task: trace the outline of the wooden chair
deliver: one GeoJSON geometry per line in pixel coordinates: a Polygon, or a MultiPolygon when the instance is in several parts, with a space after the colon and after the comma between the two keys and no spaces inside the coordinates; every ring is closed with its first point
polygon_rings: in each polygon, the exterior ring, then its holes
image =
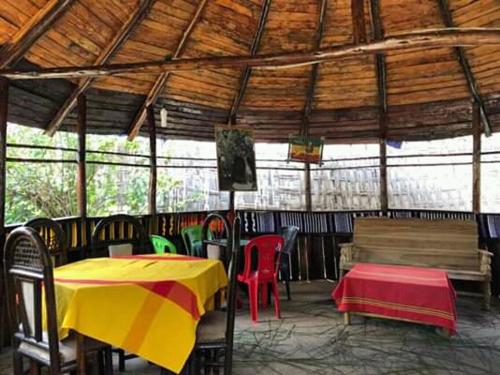
{"type": "Polygon", "coordinates": [[[240,219],[236,218],[233,223],[233,234],[228,237],[232,239],[230,264],[229,269],[229,288],[227,304],[225,310],[210,311],[202,317],[197,330],[197,339],[189,362],[190,374],[199,374],[202,367],[207,375],[212,369],[217,370],[222,367],[224,375],[230,375],[232,371],[233,339],[234,333],[237,286],[238,252],[240,251],[240,219]]]}
{"type": "Polygon", "coordinates": [[[25,223],[24,226],[33,228],[38,232],[45,243],[48,249],[54,265],[56,267],[66,264],[68,261],[68,249],[69,245],[67,237],[61,225],[52,219],[46,218],[35,218],[25,223]]]}
{"type": "Polygon", "coordinates": [[[105,353],[106,373],[111,374],[112,370],[110,346],[106,344],[75,334],[64,340],[59,342],[56,311],[55,292],[52,265],[49,251],[42,238],[33,228],[25,227],[20,227],[11,232],[7,239],[4,252],[4,266],[10,326],[12,331],[14,348],[14,374],[23,374],[23,358],[30,359],[31,374],[40,374],[42,365],[48,367],[48,372],[53,375],[77,370],[81,373],[85,373],[85,356],[91,352],[105,353]],[[44,304],[46,309],[46,318],[42,312],[44,304]],[[46,319],[46,330],[43,323],[46,319]]]}
{"type": "Polygon", "coordinates": [[[299,230],[299,228],[295,226],[285,226],[280,228],[278,234],[282,236],[284,240],[284,243],[282,251],[282,255],[280,258],[280,268],[279,268],[281,279],[285,281],[286,291],[288,300],[291,300],[290,289],[289,285],[291,276],[291,253],[295,250],[297,237],[299,230]]]}
{"type": "Polygon", "coordinates": [[[93,257],[103,256],[126,255],[152,253],[152,246],[145,229],[139,220],[130,215],[120,214],[109,216],[100,220],[94,229],[91,240],[91,253],[93,257]]]}

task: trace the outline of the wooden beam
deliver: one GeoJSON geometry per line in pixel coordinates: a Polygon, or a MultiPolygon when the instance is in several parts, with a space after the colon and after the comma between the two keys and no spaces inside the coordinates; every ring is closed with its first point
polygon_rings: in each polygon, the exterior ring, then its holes
{"type": "MultiPolygon", "coordinates": [[[[318,72],[319,68],[319,64],[314,64],[311,69],[311,72],[308,87],[306,93],[306,97],[302,121],[302,132],[304,135],[308,135],[309,121],[313,108],[314,96],[317,79],[318,72]]],[[[318,16],[318,20],[317,27],[314,39],[313,51],[320,50],[321,46],[321,42],[323,34],[325,23],[326,16],[326,11],[328,4],[328,0],[321,0],[320,5],[320,10],[318,16]]]]}
{"type": "Polygon", "coordinates": [[[311,52],[297,52],[263,55],[253,57],[245,56],[225,56],[179,59],[174,59],[167,61],[159,61],[124,64],[114,64],[91,66],[53,68],[30,70],[0,69],[0,77],[11,79],[44,79],[67,78],[96,77],[109,76],[125,74],[157,74],[180,71],[245,68],[247,65],[255,69],[284,69],[311,65],[343,58],[407,49],[464,46],[500,45],[500,28],[442,28],[421,30],[390,36],[381,41],[356,45],[347,45],[311,52]]]}
{"type": "Polygon", "coordinates": [[[87,184],[86,179],[86,141],[87,113],[86,96],[82,95],[78,97],[77,108],[77,125],[76,123],[78,137],[77,172],[77,197],[79,216],[85,221],[87,214],[87,193],[86,188],[87,184]]]}
{"type": "Polygon", "coordinates": [[[481,130],[481,122],[480,107],[478,103],[474,103],[473,107],[472,118],[473,146],[473,197],[472,204],[474,213],[480,213],[481,209],[481,130]]]}
{"type": "MultiPolygon", "coordinates": [[[[168,70],[164,71],[160,70],[155,73],[160,74],[153,85],[128,128],[127,135],[128,133],[128,140],[131,141],[137,136],[146,118],[147,112],[147,108],[154,104],[163,90],[168,80],[170,73],[168,70]]],[[[199,20],[207,2],[207,0],[201,0],[198,5],[196,10],[191,20],[183,34],[171,59],[177,59],[181,56],[185,49],[185,47],[190,36],[199,20]]]]}
{"type": "Polygon", "coordinates": [[[156,199],[157,191],[157,158],[156,139],[157,141],[156,132],[156,125],[155,121],[154,106],[149,106],[147,112],[148,125],[149,131],[150,153],[150,169],[149,190],[148,203],[149,209],[149,213],[153,218],[153,226],[155,232],[157,230],[156,225],[157,203],[156,199]]]}
{"type": "Polygon", "coordinates": [[[365,17],[364,0],[351,0],[351,12],[353,31],[353,40],[354,44],[364,43],[367,41],[365,21],[365,17]]]}
{"type": "MultiPolygon", "coordinates": [[[[389,118],[388,117],[387,82],[386,75],[387,77],[385,55],[381,53],[377,53],[375,57],[379,111],[378,117],[379,123],[379,144],[380,168],[379,172],[380,176],[380,200],[382,212],[386,213],[388,209],[387,171],[387,134],[389,118]]],[[[380,14],[380,5],[379,0],[371,0],[370,4],[371,18],[375,41],[381,41],[385,37],[380,14]]]]}
{"type": "MultiPolygon", "coordinates": [[[[252,69],[250,67],[246,66],[240,78],[238,87],[239,87],[231,106],[229,113],[228,120],[229,123],[235,123],[237,114],[242,100],[244,96],[251,74],[252,69]]],[[[250,54],[252,57],[256,56],[260,45],[267,18],[271,4],[271,0],[264,0],[262,7],[258,25],[252,44],[250,54]]]]}
{"type": "MultiPolygon", "coordinates": [[[[144,18],[150,10],[155,0],[143,0],[141,3],[129,17],[111,41],[98,57],[95,64],[99,65],[107,63],[121,47],[130,36],[136,27],[144,18]]],[[[59,129],[67,115],[69,114],[74,107],[79,97],[84,94],[94,81],[95,78],[88,77],[82,79],[73,90],[64,103],[59,109],[54,117],[50,121],[46,127],[45,134],[51,136],[59,129]]]]}
{"type": "MultiPolygon", "coordinates": [[[[484,125],[484,131],[487,136],[491,135],[492,130],[492,126],[483,101],[476,83],[475,77],[472,71],[464,50],[462,47],[457,46],[455,49],[455,53],[463,71],[471,95],[479,106],[480,116],[484,125]]],[[[450,9],[447,0],[439,0],[439,6],[445,27],[450,28],[455,27],[450,9]]]]}
{"type": "Polygon", "coordinates": [[[55,21],[61,17],[64,13],[76,0],[50,0],[24,25],[14,34],[11,40],[0,49],[0,67],[2,69],[15,65],[46,31],[52,26],[55,21]]]}

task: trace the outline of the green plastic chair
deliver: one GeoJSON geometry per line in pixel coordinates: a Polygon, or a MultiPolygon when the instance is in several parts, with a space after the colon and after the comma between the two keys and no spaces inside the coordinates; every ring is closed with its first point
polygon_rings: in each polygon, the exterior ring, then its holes
{"type": "Polygon", "coordinates": [[[173,243],[169,240],[161,236],[157,235],[150,235],[150,238],[154,248],[156,254],[164,254],[167,248],[169,253],[173,254],[177,254],[177,250],[175,244],[173,243]]]}
{"type": "MultiPolygon", "coordinates": [[[[202,253],[202,225],[193,225],[186,227],[182,228],[181,233],[182,238],[186,249],[189,255],[198,256],[202,256],[201,251],[202,253]]],[[[211,231],[208,231],[208,239],[213,239],[213,235],[211,231]]]]}

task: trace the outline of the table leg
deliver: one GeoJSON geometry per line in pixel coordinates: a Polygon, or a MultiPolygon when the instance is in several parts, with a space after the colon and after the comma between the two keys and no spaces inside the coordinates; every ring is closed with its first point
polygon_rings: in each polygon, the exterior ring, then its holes
{"type": "Polygon", "coordinates": [[[348,312],[344,312],[344,324],[346,325],[350,325],[351,323],[351,314],[348,312]]]}

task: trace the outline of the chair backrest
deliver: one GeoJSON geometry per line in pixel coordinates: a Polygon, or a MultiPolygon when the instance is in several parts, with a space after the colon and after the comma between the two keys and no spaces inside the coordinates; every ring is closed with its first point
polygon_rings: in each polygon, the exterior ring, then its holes
{"type": "Polygon", "coordinates": [[[108,256],[110,252],[109,247],[115,245],[132,244],[132,254],[144,254],[152,252],[152,247],[147,234],[142,224],[137,219],[132,216],[123,214],[117,214],[104,218],[98,222],[93,232],[91,240],[91,253],[93,257],[104,256],[108,256]]]}
{"type": "Polygon", "coordinates": [[[289,254],[294,250],[296,246],[296,242],[299,230],[299,228],[295,226],[284,226],[279,229],[278,234],[282,236],[284,240],[284,245],[282,251],[284,253],[289,254]]]}
{"type": "Polygon", "coordinates": [[[240,258],[239,254],[240,250],[240,233],[241,227],[240,218],[236,217],[233,222],[232,234],[228,239],[228,243],[231,242],[231,247],[228,246],[231,253],[228,270],[229,282],[229,287],[227,308],[226,333],[226,340],[227,350],[225,358],[225,373],[231,373],[234,336],[235,317],[236,311],[237,289],[237,274],[239,267],[238,263],[240,258]]]}
{"type": "Polygon", "coordinates": [[[256,250],[258,254],[257,269],[260,278],[269,278],[276,277],[284,241],[282,236],[273,234],[275,235],[263,235],[250,240],[246,245],[244,249],[244,260],[245,264],[243,274],[247,279],[252,271],[252,251],[256,250]]]}
{"type": "Polygon", "coordinates": [[[150,239],[156,254],[164,254],[167,249],[169,253],[175,254],[177,253],[177,249],[174,243],[173,243],[169,240],[161,236],[157,235],[150,235],[150,239]]]}
{"type": "Polygon", "coordinates": [[[49,251],[42,238],[32,227],[19,227],[11,232],[7,238],[4,250],[4,267],[9,321],[16,345],[26,342],[35,347],[45,350],[49,348],[51,366],[58,369],[60,365],[56,309],[52,264],[49,251]],[[43,304],[42,299],[44,295],[46,314],[42,313],[43,304]],[[46,315],[47,331],[44,331],[43,319],[46,315]]]}
{"type": "Polygon", "coordinates": [[[181,234],[184,244],[186,251],[189,255],[193,255],[193,248],[196,243],[201,243],[202,231],[202,225],[191,225],[181,229],[181,234]]]}
{"type": "Polygon", "coordinates": [[[227,219],[222,215],[218,213],[210,213],[205,219],[201,228],[202,254],[203,257],[208,257],[208,247],[204,240],[213,239],[213,234],[210,229],[210,226],[213,221],[218,220],[222,222],[224,227],[224,232],[227,237],[227,245],[221,248],[220,250],[219,258],[224,264],[226,271],[228,270],[232,249],[232,233],[230,225],[227,219]]]}
{"type": "Polygon", "coordinates": [[[453,220],[395,219],[387,218],[356,218],[354,224],[354,231],[353,242],[358,250],[354,261],[359,262],[408,265],[449,269],[474,270],[479,270],[478,243],[478,234],[477,223],[473,221],[453,220]]]}
{"type": "Polygon", "coordinates": [[[44,241],[48,249],[54,265],[55,267],[63,265],[68,262],[67,254],[69,245],[67,237],[61,225],[55,221],[49,218],[35,218],[25,223],[24,226],[32,228],[36,230],[44,241]]]}

